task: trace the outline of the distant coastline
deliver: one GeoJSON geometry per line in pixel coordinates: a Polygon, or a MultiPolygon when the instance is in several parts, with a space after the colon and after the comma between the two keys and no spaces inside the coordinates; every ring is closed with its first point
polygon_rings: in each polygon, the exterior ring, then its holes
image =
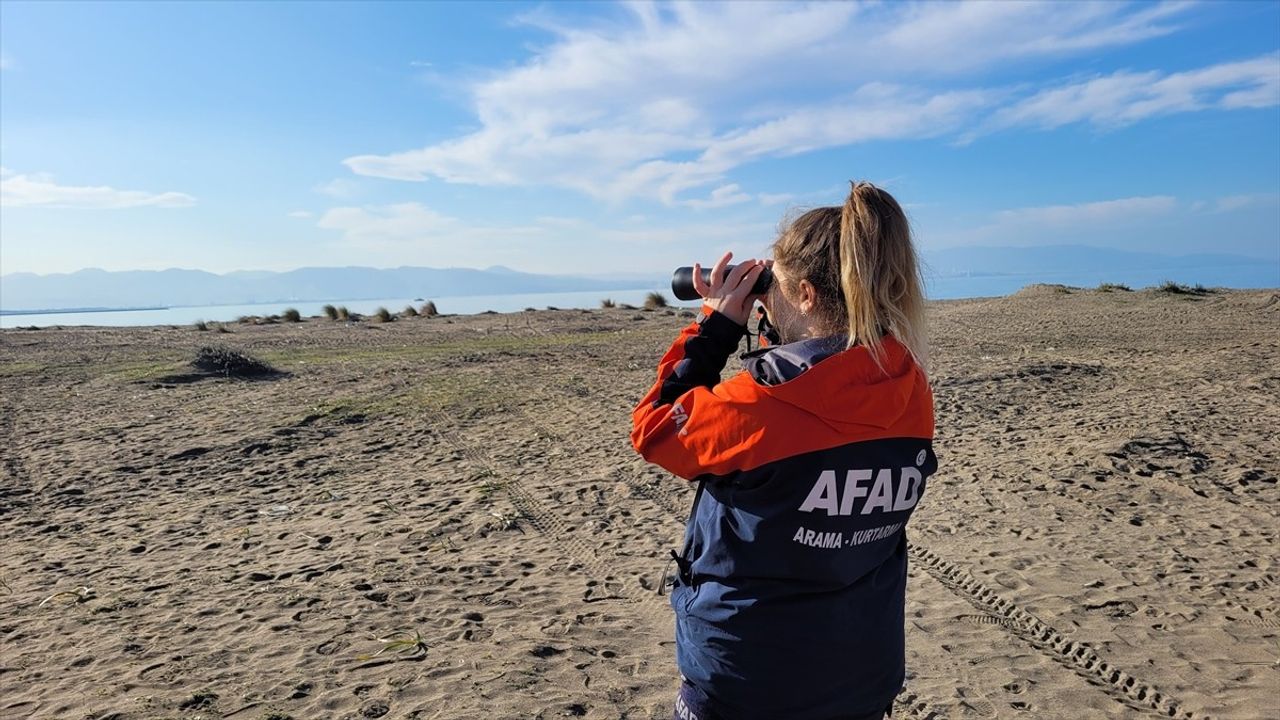
{"type": "Polygon", "coordinates": [[[90,313],[100,313],[138,311],[169,310],[170,306],[138,306],[136,307],[89,307],[67,308],[34,309],[0,310],[0,316],[15,316],[45,314],[90,313]]]}

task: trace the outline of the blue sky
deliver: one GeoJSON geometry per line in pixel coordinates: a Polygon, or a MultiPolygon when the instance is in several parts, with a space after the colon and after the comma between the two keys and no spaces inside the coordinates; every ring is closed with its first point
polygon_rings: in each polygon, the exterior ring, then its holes
{"type": "Polygon", "coordinates": [[[627,4],[60,3],[5,1],[0,8],[0,272],[65,272],[83,268],[288,269],[312,265],[512,267],[535,272],[660,272],[729,250],[756,255],[771,242],[781,219],[796,208],[841,202],[849,179],[869,179],[887,188],[910,210],[921,249],[1070,243],[1175,254],[1209,252],[1251,255],[1280,265],[1280,2],[1018,3],[627,4]]]}

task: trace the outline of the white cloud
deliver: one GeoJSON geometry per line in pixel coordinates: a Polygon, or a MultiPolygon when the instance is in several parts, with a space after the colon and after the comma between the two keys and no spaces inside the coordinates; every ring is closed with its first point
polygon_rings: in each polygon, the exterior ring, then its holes
{"type": "Polygon", "coordinates": [[[316,223],[320,228],[342,231],[347,239],[360,241],[373,240],[429,240],[439,237],[442,232],[460,229],[461,225],[456,219],[440,214],[417,203],[412,202],[383,206],[359,207],[338,207],[327,210],[316,223]]]}
{"type": "Polygon", "coordinates": [[[765,206],[769,206],[790,203],[797,197],[792,193],[758,193],[757,198],[761,205],[765,206]]]}
{"type": "Polygon", "coordinates": [[[327,182],[319,184],[313,188],[314,192],[337,199],[349,199],[357,195],[359,191],[359,184],[352,180],[345,178],[336,178],[327,182]]]}
{"type": "Polygon", "coordinates": [[[1007,227],[1011,226],[1043,228],[1052,227],[1071,227],[1089,224],[1117,222],[1170,213],[1177,208],[1177,199],[1171,196],[1145,196],[1075,204],[1023,208],[1001,211],[995,214],[993,224],[1007,227]]]}
{"type": "Polygon", "coordinates": [[[305,219],[313,217],[313,213],[309,211],[303,210],[298,210],[287,213],[289,217],[294,218],[305,219]]]}
{"type": "Polygon", "coordinates": [[[1040,92],[997,112],[987,129],[1027,126],[1049,129],[1076,122],[1085,122],[1104,127],[1118,127],[1156,116],[1213,109],[1235,109],[1268,107],[1280,104],[1280,54],[1270,54],[1243,61],[1226,63],[1178,73],[1122,71],[1040,92]]]}
{"type": "Polygon", "coordinates": [[[684,205],[699,209],[707,209],[718,208],[750,201],[752,196],[742,191],[739,185],[735,183],[718,187],[710,193],[709,197],[705,199],[691,199],[683,201],[684,205]]]}
{"type": "Polygon", "coordinates": [[[1252,193],[1219,198],[1213,205],[1213,212],[1222,213],[1248,208],[1280,205],[1280,194],[1272,193],[1252,193]]]}
{"type": "Polygon", "coordinates": [[[713,197],[689,200],[686,192],[728,185],[727,174],[740,165],[763,158],[876,140],[930,137],[956,132],[1002,96],[989,90],[932,91],[902,87],[900,81],[924,82],[1019,60],[1076,53],[1135,42],[1176,30],[1170,20],[1184,10],[1186,3],[1134,4],[1109,2],[989,3],[919,4],[785,3],[631,4],[627,20],[584,27],[568,25],[540,11],[524,19],[555,34],[555,39],[520,66],[496,72],[470,85],[469,92],[479,130],[419,149],[382,155],[359,155],[343,161],[357,174],[412,181],[436,178],[451,182],[493,186],[535,184],[569,188],[609,201],[641,195],[671,204],[720,202],[713,197]],[[804,104],[778,98],[815,97],[804,104]]]}
{"type": "Polygon", "coordinates": [[[143,207],[161,207],[166,208],[187,207],[195,204],[195,198],[185,193],[175,192],[154,193],[142,191],[119,190],[106,186],[74,186],[58,185],[50,174],[20,174],[5,170],[0,176],[0,204],[7,207],[34,207],[100,209],[113,209],[143,207]]]}

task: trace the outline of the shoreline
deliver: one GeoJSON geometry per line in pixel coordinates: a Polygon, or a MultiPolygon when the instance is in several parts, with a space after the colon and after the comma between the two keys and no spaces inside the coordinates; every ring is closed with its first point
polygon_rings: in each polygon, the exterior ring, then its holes
{"type": "MultiPolygon", "coordinates": [[[[1134,288],[1118,283],[1104,283],[1095,287],[1075,286],[1057,283],[1032,283],[1006,294],[982,295],[928,299],[929,303],[995,299],[1012,297],[1021,293],[1042,290],[1064,293],[1164,293],[1189,296],[1209,296],[1214,294],[1238,292],[1280,292],[1280,287],[1238,288],[1181,284],[1166,280],[1165,286],[1173,285],[1172,290],[1156,285],[1134,288]]],[[[269,315],[242,315],[235,319],[221,320],[198,318],[191,321],[217,325],[230,325],[243,324],[246,317],[259,321],[287,323],[281,316],[286,310],[293,309],[288,303],[261,303],[241,306],[172,306],[148,308],[118,308],[47,310],[37,311],[0,311],[0,318],[18,318],[31,315],[86,314],[104,314],[164,310],[198,310],[206,308],[267,306],[274,307],[285,306],[277,313],[269,315]]],[[[586,311],[603,309],[599,307],[547,306],[543,308],[526,307],[521,310],[485,310],[470,312],[441,313],[435,317],[471,317],[490,314],[518,314],[531,311],[586,311]]],[[[166,323],[118,325],[53,323],[35,326],[39,329],[93,327],[173,328],[186,326],[191,323],[166,323]]],[[[349,303],[387,302],[385,298],[368,300],[320,301],[294,302],[293,305],[349,303]]],[[[697,304],[670,299],[665,307],[677,309],[696,309],[697,304]]],[[[302,315],[302,322],[317,320],[326,321],[324,314],[302,315]]],[[[472,296],[457,296],[441,300],[499,297],[484,295],[472,296]]],[[[0,332],[28,329],[33,326],[0,327],[0,332]]],[[[369,321],[371,313],[358,313],[359,317],[350,322],[369,321]]],[[[395,318],[402,319],[402,311],[386,307],[395,318]]],[[[563,297],[565,293],[540,293],[550,297],[563,297]]],[[[637,289],[625,293],[651,292],[637,289]]],[[[419,301],[410,301],[406,305],[423,304],[419,301]]],[[[400,305],[405,301],[387,304],[400,305]]],[[[610,296],[607,292],[601,301],[610,296]]]]}

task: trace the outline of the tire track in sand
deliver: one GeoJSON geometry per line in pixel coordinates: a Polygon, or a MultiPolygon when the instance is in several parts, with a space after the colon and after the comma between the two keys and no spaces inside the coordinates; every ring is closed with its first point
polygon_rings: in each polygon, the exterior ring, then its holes
{"type": "MultiPolygon", "coordinates": [[[[490,457],[463,438],[445,412],[429,400],[423,406],[431,420],[433,429],[474,467],[480,470],[500,489],[504,491],[521,518],[539,533],[555,540],[560,547],[567,551],[569,558],[588,570],[593,576],[589,580],[599,580],[602,585],[616,583],[613,573],[601,560],[596,549],[584,542],[577,533],[524,486],[519,475],[501,471],[490,457]]],[[[654,600],[657,596],[647,592],[638,593],[626,584],[619,588],[609,588],[606,592],[621,592],[624,597],[610,596],[586,600],[592,602],[615,599],[645,608],[645,614],[656,618],[657,605],[654,600]]]]}
{"type": "Polygon", "coordinates": [[[975,579],[964,569],[920,545],[909,544],[909,556],[932,577],[954,593],[994,619],[983,624],[1004,629],[1091,682],[1100,682],[1114,700],[1126,705],[1133,703],[1150,709],[1162,716],[1182,720],[1210,720],[1207,716],[1184,709],[1179,701],[1158,690],[1154,685],[1116,667],[1086,643],[1070,640],[1057,630],[1016,603],[1005,599],[975,579]]]}
{"type": "Polygon", "coordinates": [[[0,463],[4,470],[3,478],[0,478],[0,518],[9,513],[20,515],[32,505],[32,496],[35,492],[32,478],[23,460],[16,447],[15,437],[16,417],[19,411],[15,404],[7,402],[0,405],[0,463]]]}

